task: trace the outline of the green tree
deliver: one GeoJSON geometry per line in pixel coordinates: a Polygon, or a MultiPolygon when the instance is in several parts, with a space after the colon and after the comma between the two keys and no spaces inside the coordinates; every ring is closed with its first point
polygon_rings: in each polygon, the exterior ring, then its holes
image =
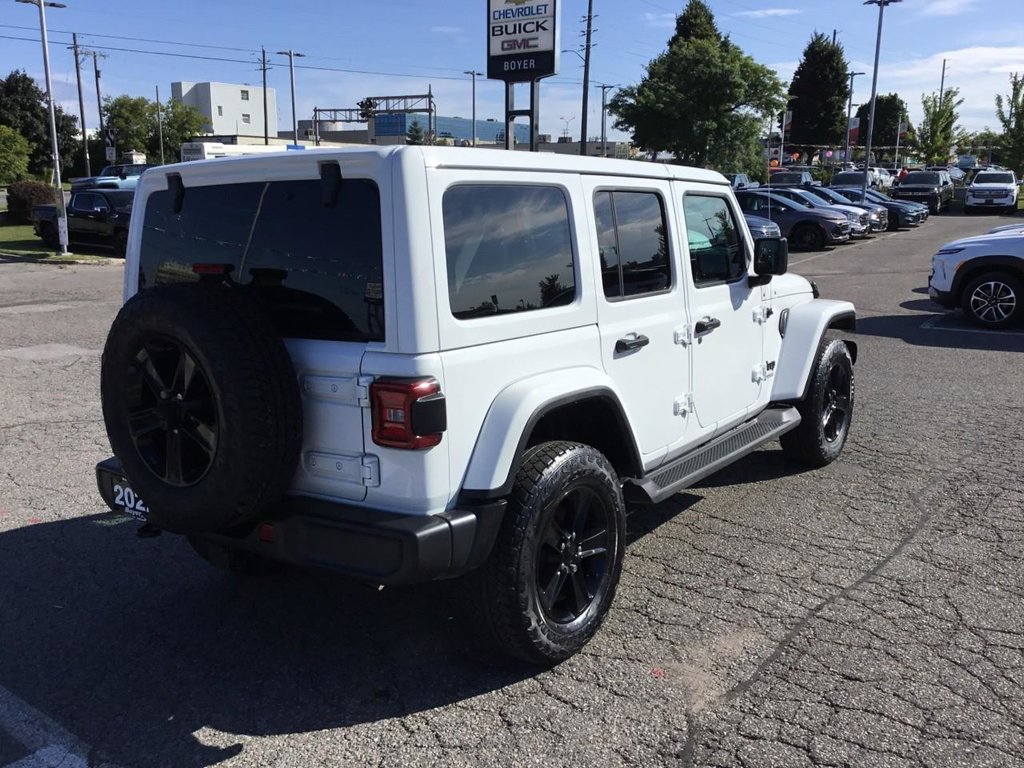
{"type": "Polygon", "coordinates": [[[848,66],[842,46],[821,33],[815,33],[811,38],[796,69],[788,93],[793,97],[787,108],[792,111],[792,121],[787,144],[797,147],[811,147],[815,145],[837,145],[845,143],[844,129],[849,91],[848,66]]]}
{"type": "Polygon", "coordinates": [[[425,135],[423,130],[418,121],[413,121],[409,127],[406,136],[406,143],[409,145],[423,145],[425,141],[425,135]]]}
{"type": "MultiPolygon", "coordinates": [[[[904,157],[904,150],[914,146],[915,139],[913,127],[909,123],[906,103],[895,93],[877,95],[872,145],[872,152],[877,158],[886,157],[892,160],[895,156],[896,137],[902,122],[904,135],[899,139],[900,157],[904,157]]],[[[856,146],[866,147],[869,120],[870,101],[859,106],[856,113],[859,124],[856,146]]]]}
{"type": "MultiPolygon", "coordinates": [[[[30,143],[29,173],[38,176],[48,176],[52,163],[52,146],[49,129],[49,120],[46,96],[31,77],[23,71],[15,70],[6,78],[0,80],[0,125],[10,127],[30,143]]],[[[55,110],[58,145],[62,169],[70,165],[76,150],[80,147],[77,125],[77,118],[64,112],[58,105],[55,110]]]]}
{"type": "Polygon", "coordinates": [[[23,179],[27,177],[31,150],[31,146],[27,140],[16,131],[8,126],[0,125],[0,185],[7,185],[23,179]]]}
{"type": "Polygon", "coordinates": [[[133,97],[126,95],[104,98],[103,109],[106,127],[114,132],[115,144],[118,154],[129,151],[147,152],[150,142],[150,137],[155,133],[156,117],[155,104],[145,97],[133,97]]]}
{"type": "Polygon", "coordinates": [[[1001,151],[1003,136],[986,127],[980,131],[968,135],[957,147],[958,154],[976,154],[980,164],[989,164],[993,162],[999,162],[1002,158],[1001,151]]]}
{"type": "Polygon", "coordinates": [[[1010,79],[1011,93],[1004,98],[1001,94],[996,96],[996,114],[1003,128],[1003,135],[1001,139],[1001,154],[1002,164],[1014,170],[1019,178],[1024,172],[1024,77],[1012,72],[1010,79]]]}
{"type": "Polygon", "coordinates": [[[717,166],[735,166],[757,157],[756,164],[763,165],[756,142],[763,118],[782,109],[784,86],[770,69],[758,64],[718,31],[710,10],[701,0],[691,0],[677,20],[676,30],[666,51],[651,61],[640,83],[623,88],[612,100],[609,109],[616,119],[616,128],[631,132],[634,145],[651,152],[671,152],[677,161],[698,166],[714,161],[717,166]]]}
{"type": "MultiPolygon", "coordinates": [[[[180,150],[181,144],[202,133],[207,120],[199,110],[178,100],[173,99],[162,105],[162,128],[166,162],[174,162],[180,159],[180,150]]],[[[159,134],[155,125],[146,145],[150,162],[160,157],[159,148],[159,134]]]]}
{"type": "Polygon", "coordinates": [[[959,90],[954,87],[944,92],[941,99],[938,94],[922,94],[923,119],[917,127],[911,144],[924,162],[929,165],[944,164],[948,161],[955,145],[965,143],[967,132],[957,126],[959,118],[958,110],[964,99],[959,97],[959,90]]]}

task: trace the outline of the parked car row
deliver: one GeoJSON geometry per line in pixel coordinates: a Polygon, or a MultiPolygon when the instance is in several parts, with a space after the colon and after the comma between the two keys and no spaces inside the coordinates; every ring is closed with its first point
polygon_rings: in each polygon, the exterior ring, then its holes
{"type": "Polygon", "coordinates": [[[772,183],[768,187],[735,191],[737,199],[746,216],[774,222],[795,249],[818,250],[856,238],[865,238],[877,232],[918,226],[928,218],[929,206],[909,201],[898,201],[876,190],[869,189],[865,195],[859,187],[783,186],[772,183]]]}

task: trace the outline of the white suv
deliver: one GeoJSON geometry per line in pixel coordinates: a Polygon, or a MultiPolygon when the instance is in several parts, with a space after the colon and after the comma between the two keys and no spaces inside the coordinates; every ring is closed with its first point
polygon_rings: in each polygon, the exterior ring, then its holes
{"type": "Polygon", "coordinates": [[[969,213],[981,209],[1001,209],[1013,214],[1017,209],[1017,205],[1019,190],[1019,183],[1013,170],[985,170],[977,173],[966,190],[965,205],[965,212],[969,213]]]}
{"type": "Polygon", "coordinates": [[[471,574],[481,621],[504,650],[534,662],[552,664],[576,652],[595,633],[613,598],[624,554],[626,504],[658,502],[777,437],[791,458],[818,467],[838,457],[852,423],[854,346],[825,333],[854,327],[852,304],[818,299],[811,283],[787,272],[787,244],[776,237],[753,241],[727,181],[715,172],[658,164],[468,149],[405,147],[310,151],[165,166],[147,173],[138,188],[129,241],[123,306],[110,331],[102,361],[102,403],[114,457],[97,466],[98,487],[110,507],[145,521],[139,534],[184,533],[204,558],[228,566],[252,555],[334,569],[369,582],[399,584],[471,574]]]}

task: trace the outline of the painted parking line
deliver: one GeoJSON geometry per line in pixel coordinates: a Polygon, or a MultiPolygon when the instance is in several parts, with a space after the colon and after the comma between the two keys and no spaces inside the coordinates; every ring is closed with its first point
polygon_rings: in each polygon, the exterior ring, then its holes
{"type": "MultiPolygon", "coordinates": [[[[0,728],[29,752],[27,756],[0,768],[89,768],[90,747],[50,718],[23,701],[0,685],[0,728]]],[[[106,764],[103,768],[117,768],[106,764]]]]}
{"type": "Polygon", "coordinates": [[[938,315],[922,323],[921,328],[929,330],[988,335],[993,335],[1002,337],[1011,336],[1024,336],[1024,331],[1004,330],[991,330],[956,324],[954,325],[945,325],[944,322],[959,323],[955,319],[945,315],[938,315]]]}

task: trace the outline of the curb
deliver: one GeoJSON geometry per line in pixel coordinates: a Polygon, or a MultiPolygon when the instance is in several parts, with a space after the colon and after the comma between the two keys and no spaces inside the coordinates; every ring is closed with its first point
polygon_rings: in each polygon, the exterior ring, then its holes
{"type": "Polygon", "coordinates": [[[0,251],[0,264],[7,263],[17,263],[38,264],[56,266],[83,265],[88,266],[104,266],[116,264],[123,266],[125,260],[116,258],[112,258],[103,261],[95,259],[77,259],[71,258],[67,259],[55,260],[48,258],[33,257],[7,253],[0,251]]]}

